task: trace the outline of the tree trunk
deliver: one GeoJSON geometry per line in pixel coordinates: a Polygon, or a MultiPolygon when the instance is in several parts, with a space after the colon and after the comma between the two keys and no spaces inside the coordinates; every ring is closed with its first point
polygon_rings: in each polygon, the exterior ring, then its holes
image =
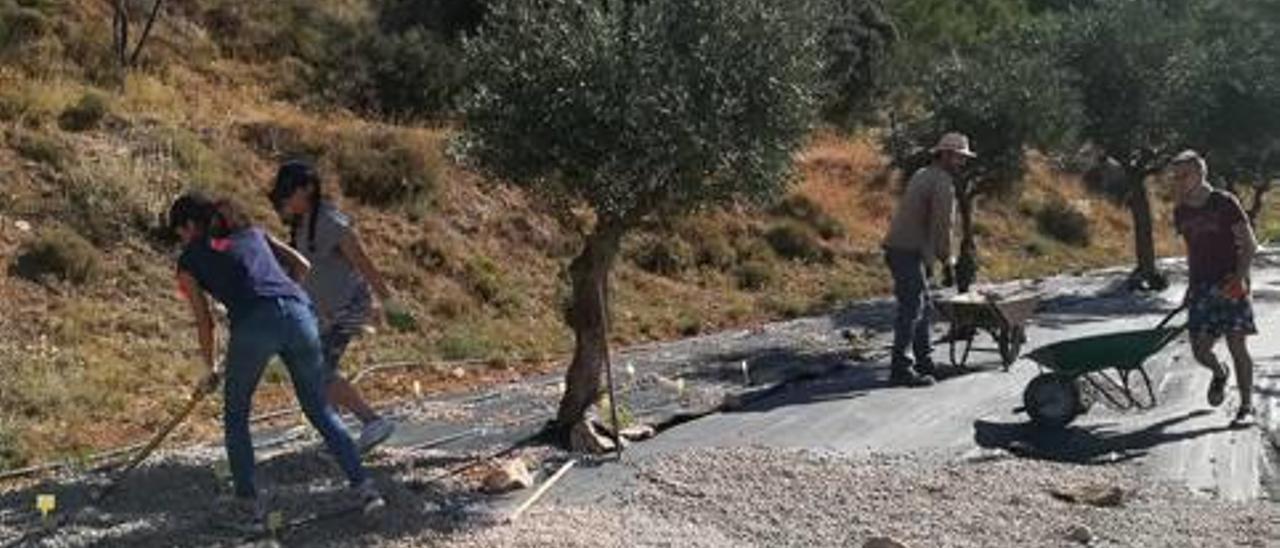
{"type": "Polygon", "coordinates": [[[1153,231],[1153,217],[1148,189],[1145,185],[1145,173],[1130,174],[1128,204],[1133,220],[1134,240],[1137,266],[1131,277],[1130,282],[1132,287],[1156,290],[1163,290],[1168,284],[1157,268],[1153,231]]]}
{"type": "Polygon", "coordinates": [[[956,267],[955,280],[957,290],[961,293],[966,293],[976,280],[977,265],[976,244],[973,229],[973,207],[977,192],[971,191],[972,183],[968,181],[962,181],[957,191],[961,228],[961,239],[956,267]]]}
{"type": "Polygon", "coordinates": [[[572,262],[569,269],[572,283],[572,304],[567,319],[575,335],[575,349],[572,362],[566,376],[566,391],[560,403],[556,425],[567,435],[572,428],[583,420],[588,409],[596,402],[601,390],[601,374],[608,357],[608,327],[609,273],[616,257],[623,232],[622,225],[602,222],[588,238],[582,252],[572,262]]]}
{"type": "Polygon", "coordinates": [[[154,25],[165,0],[155,0],[147,21],[137,44],[128,60],[128,67],[136,66],[141,52],[150,35],[154,25]]]}
{"type": "Polygon", "coordinates": [[[113,4],[114,9],[113,18],[113,30],[114,48],[121,68],[126,68],[128,64],[128,34],[129,20],[127,2],[126,0],[116,0],[113,4]]]}
{"type": "Polygon", "coordinates": [[[1258,219],[1265,205],[1264,201],[1266,193],[1271,189],[1271,184],[1254,185],[1254,192],[1248,214],[1248,215],[1251,224],[1256,230],[1258,219]]]}

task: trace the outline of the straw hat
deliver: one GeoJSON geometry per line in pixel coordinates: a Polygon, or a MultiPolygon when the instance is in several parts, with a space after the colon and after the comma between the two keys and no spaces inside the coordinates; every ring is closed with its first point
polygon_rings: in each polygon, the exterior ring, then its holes
{"type": "Polygon", "coordinates": [[[977,156],[970,148],[968,137],[963,134],[956,132],[951,132],[943,135],[936,146],[931,149],[932,153],[947,151],[953,152],[971,158],[976,158],[977,156]]]}

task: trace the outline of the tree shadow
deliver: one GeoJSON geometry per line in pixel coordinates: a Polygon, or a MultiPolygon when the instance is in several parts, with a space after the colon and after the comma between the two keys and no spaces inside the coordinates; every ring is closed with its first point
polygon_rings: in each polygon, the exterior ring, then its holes
{"type": "Polygon", "coordinates": [[[1197,410],[1165,419],[1138,430],[1128,431],[1113,423],[1071,427],[1059,430],[1039,428],[1029,422],[1004,423],[979,420],[974,423],[974,440],[978,446],[989,449],[1002,449],[1026,458],[1083,465],[1105,465],[1142,458],[1158,446],[1231,430],[1231,425],[1203,428],[1180,432],[1167,432],[1169,428],[1189,420],[1211,414],[1209,410],[1197,410]]]}

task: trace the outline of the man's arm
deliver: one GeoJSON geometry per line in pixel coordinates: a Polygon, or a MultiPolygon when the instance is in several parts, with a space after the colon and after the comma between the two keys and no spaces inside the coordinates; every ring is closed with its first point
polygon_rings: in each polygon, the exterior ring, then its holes
{"type": "Polygon", "coordinates": [[[939,181],[936,185],[931,198],[931,235],[930,239],[935,256],[938,261],[946,265],[952,263],[952,232],[955,216],[955,193],[953,184],[949,181],[939,181]]]}

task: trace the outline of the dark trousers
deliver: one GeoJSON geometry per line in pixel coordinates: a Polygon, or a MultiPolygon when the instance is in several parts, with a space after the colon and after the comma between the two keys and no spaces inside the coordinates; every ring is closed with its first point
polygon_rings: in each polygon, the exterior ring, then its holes
{"type": "Polygon", "coordinates": [[[908,346],[912,347],[916,363],[931,363],[932,344],[930,339],[931,329],[931,312],[930,299],[927,289],[926,262],[921,252],[886,248],[885,257],[894,281],[894,293],[897,304],[897,313],[894,326],[894,338],[892,352],[892,364],[897,367],[913,363],[906,355],[908,346]]]}

